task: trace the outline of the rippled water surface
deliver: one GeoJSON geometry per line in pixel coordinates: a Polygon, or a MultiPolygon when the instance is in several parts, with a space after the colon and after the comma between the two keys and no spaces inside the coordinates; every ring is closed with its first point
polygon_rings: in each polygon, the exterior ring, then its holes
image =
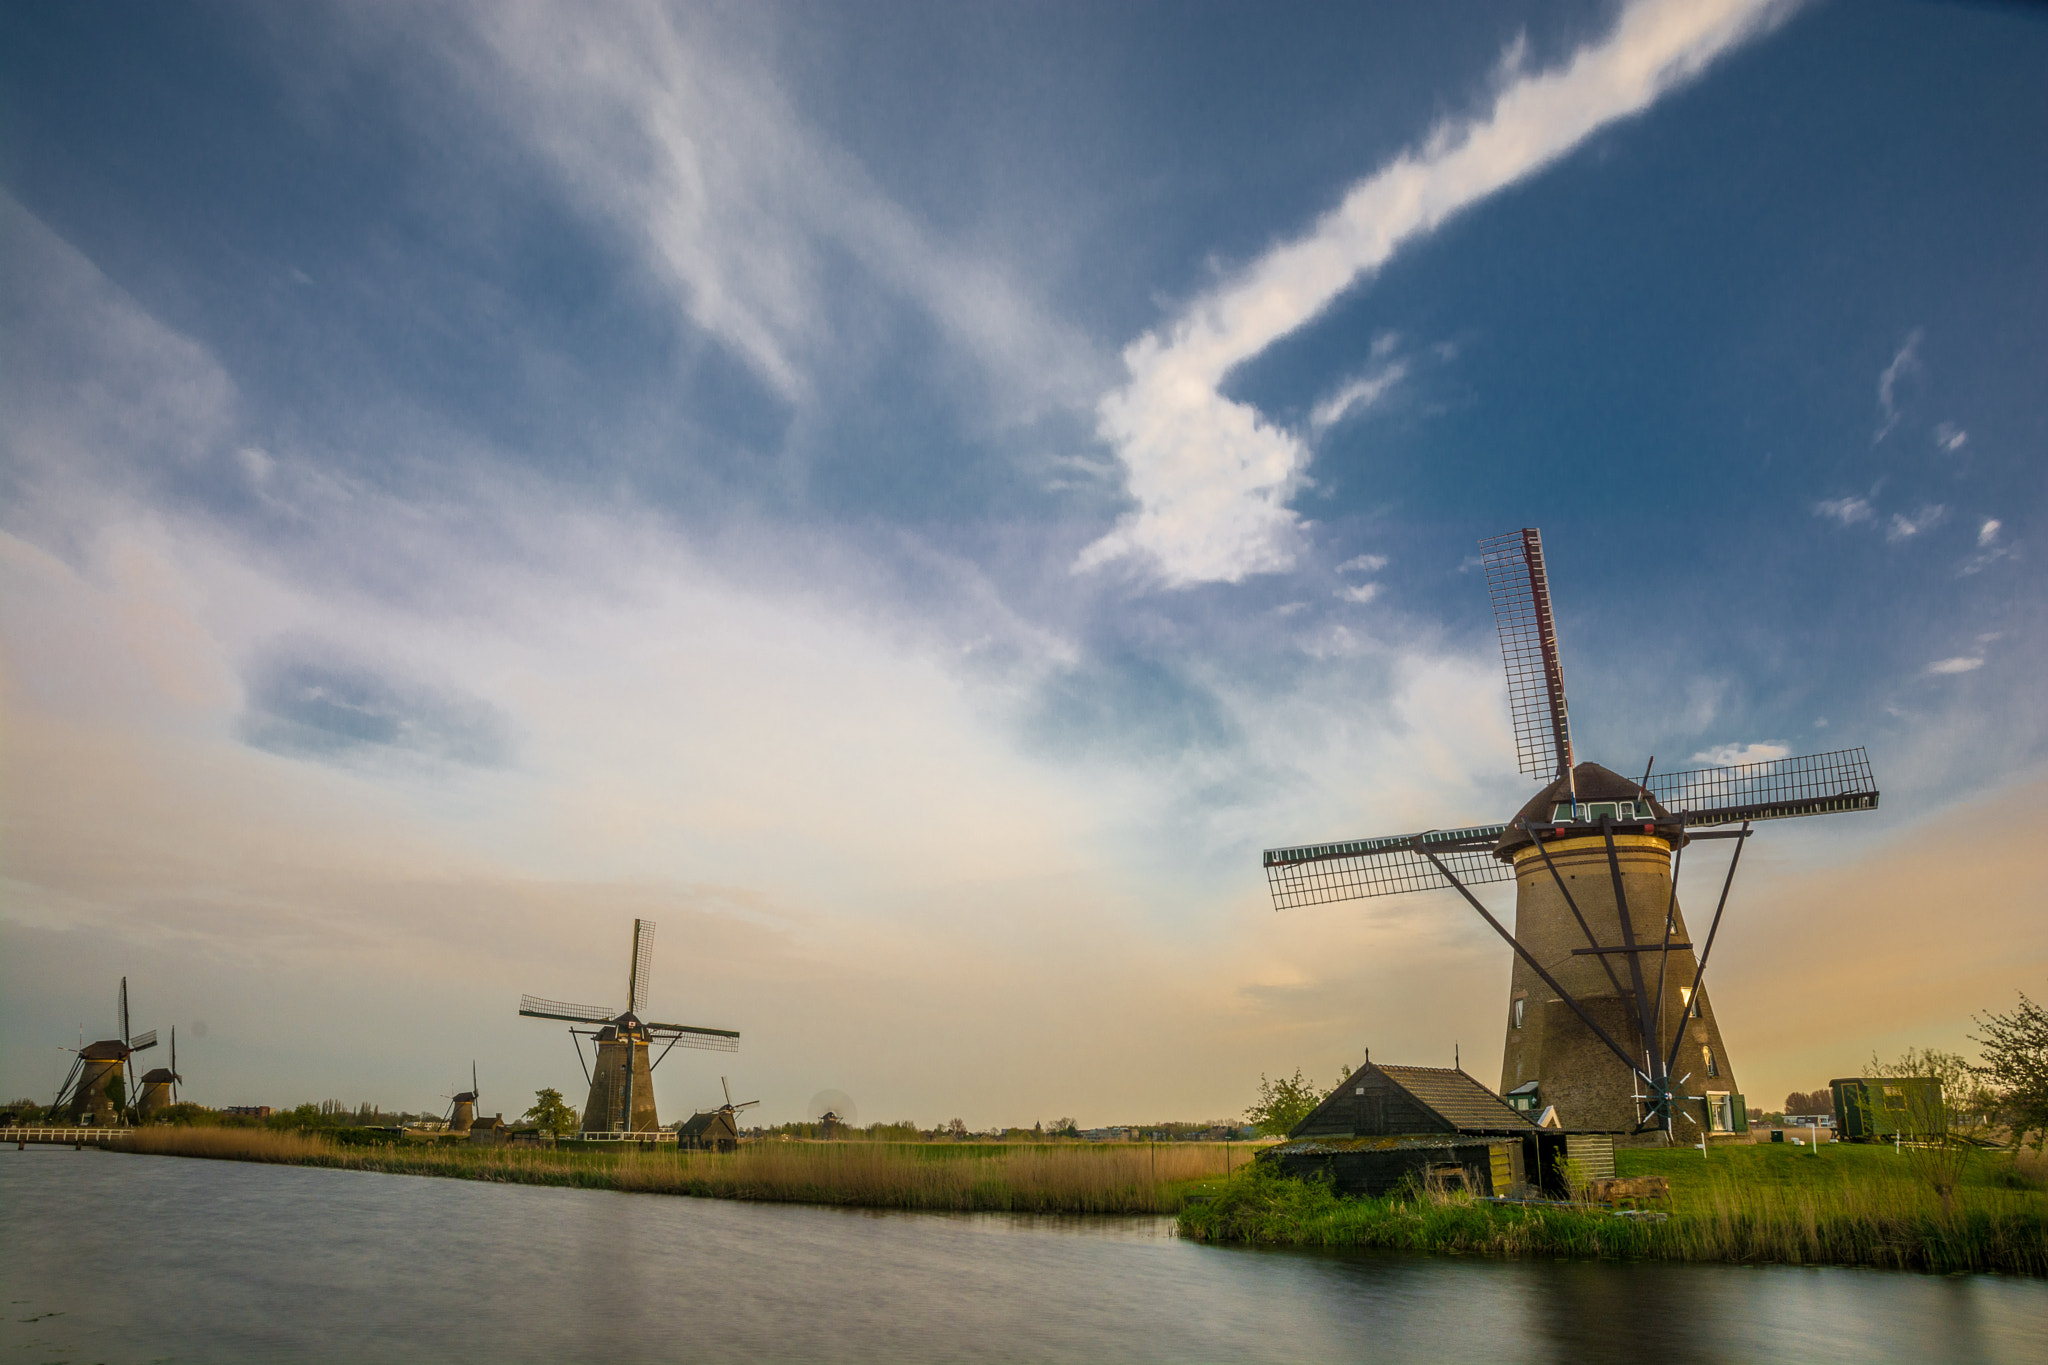
{"type": "Polygon", "coordinates": [[[2048,1284],[1987,1277],[1938,1278],[1865,1271],[1488,1262],[1393,1256],[1343,1257],[1212,1248],[1175,1239],[1166,1221],[881,1214],[36,1148],[0,1151],[0,1281],[6,1304],[0,1361],[958,1361],[2048,1361],[2048,1284]]]}

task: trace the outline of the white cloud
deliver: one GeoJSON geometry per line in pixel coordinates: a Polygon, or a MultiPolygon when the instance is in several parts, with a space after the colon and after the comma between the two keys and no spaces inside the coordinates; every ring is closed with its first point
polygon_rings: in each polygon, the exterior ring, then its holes
{"type": "Polygon", "coordinates": [[[1980,656],[1962,656],[1940,660],[1930,664],[1927,670],[1930,674],[1943,675],[1953,675],[1973,671],[1983,666],[1985,659],[1980,656]]]}
{"type": "Polygon", "coordinates": [[[1869,502],[1862,498],[1847,497],[1838,499],[1821,501],[1814,506],[1815,515],[1836,519],[1846,526],[1870,520],[1874,517],[1874,512],[1869,502]]]}
{"type": "Polygon", "coordinates": [[[1344,601],[1359,604],[1370,603],[1380,592],[1380,584],[1368,582],[1363,584],[1337,589],[1334,595],[1344,601]]]}
{"type": "Polygon", "coordinates": [[[1717,766],[1731,766],[1774,761],[1789,756],[1790,748],[1784,742],[1754,742],[1746,745],[1725,744],[1694,754],[1691,761],[1708,763],[1717,766]]]}
{"type": "Polygon", "coordinates": [[[1612,31],[1551,71],[1507,77],[1484,115],[1441,123],[1423,142],[1354,186],[1306,234],[1267,251],[1218,288],[1192,301],[1174,321],[1131,342],[1122,355],[1129,379],[1099,401],[1097,429],[1121,459],[1137,508],[1079,556],[1077,571],[1123,559],[1137,560],[1170,586],[1242,579],[1292,567],[1304,528],[1287,503],[1302,482],[1308,453],[1300,437],[1219,391],[1230,370],[1314,318],[1361,277],[1471,205],[1545,168],[1606,126],[1639,112],[1771,22],[1787,8],[1770,0],[1646,0],[1623,9],[1612,31]]]}
{"type": "Polygon", "coordinates": [[[692,322],[731,348],[762,379],[793,401],[806,396],[813,371],[841,355],[851,334],[830,316],[833,261],[853,260],[871,283],[918,306],[962,349],[1003,381],[992,388],[1021,409],[1082,403],[1098,380],[1100,360],[1087,339],[1052,321],[999,263],[944,242],[880,189],[860,165],[800,115],[745,23],[717,10],[628,3],[573,11],[540,4],[480,5],[472,9],[473,38],[483,53],[451,51],[450,64],[470,77],[471,89],[552,168],[579,210],[622,231],[692,322]]]}
{"type": "Polygon", "coordinates": [[[1374,554],[1362,554],[1338,566],[1338,572],[1360,571],[1368,573],[1375,572],[1385,567],[1390,561],[1386,556],[1374,554]]]}
{"type": "Polygon", "coordinates": [[[1987,547],[1995,543],[1998,537],[2002,524],[1998,519],[1987,519],[1982,523],[1977,538],[1977,544],[1981,547],[1987,547]]]}
{"type": "Polygon", "coordinates": [[[1945,519],[1947,509],[1941,505],[1926,505],[1909,517],[1903,514],[1894,514],[1886,531],[1886,539],[1895,542],[1911,539],[1939,524],[1945,519]]]}
{"type": "Polygon", "coordinates": [[[1918,368],[1917,348],[1923,335],[1917,327],[1908,336],[1891,361],[1879,375],[1877,391],[1881,420],[1873,441],[1882,441],[1897,423],[1896,388],[1898,380],[1904,375],[1918,368]]]}
{"type": "Polygon", "coordinates": [[[1949,422],[1943,422],[1937,426],[1934,432],[1934,439],[1938,448],[1948,453],[1953,453],[1959,450],[1968,442],[1968,432],[1949,422]]]}
{"type": "Polygon", "coordinates": [[[1353,379],[1313,408],[1310,419],[1311,428],[1320,433],[1356,412],[1361,412],[1377,404],[1389,391],[1406,377],[1409,368],[1405,362],[1396,362],[1353,379]]]}

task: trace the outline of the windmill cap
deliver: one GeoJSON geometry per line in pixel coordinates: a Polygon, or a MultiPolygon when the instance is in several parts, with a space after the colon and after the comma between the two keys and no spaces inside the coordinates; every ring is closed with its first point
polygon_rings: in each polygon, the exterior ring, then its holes
{"type": "Polygon", "coordinates": [[[151,1070],[142,1077],[142,1083],[147,1084],[170,1083],[181,1079],[168,1068],[160,1067],[151,1070]]]}
{"type": "Polygon", "coordinates": [[[79,1051],[78,1055],[87,1060],[120,1060],[129,1055],[129,1047],[119,1040],[101,1040],[89,1045],[79,1051]]]}
{"type": "Polygon", "coordinates": [[[1511,862],[1515,853],[1533,842],[1520,826],[1522,822],[1549,823],[1556,806],[1571,801],[1574,789],[1581,805],[1591,802],[1647,801],[1657,819],[1668,819],[1671,813],[1652,797],[1648,797],[1637,779],[1625,777],[1596,763],[1582,761],[1573,768],[1570,781],[1562,776],[1546,787],[1519,811],[1494,847],[1494,857],[1511,862]]]}

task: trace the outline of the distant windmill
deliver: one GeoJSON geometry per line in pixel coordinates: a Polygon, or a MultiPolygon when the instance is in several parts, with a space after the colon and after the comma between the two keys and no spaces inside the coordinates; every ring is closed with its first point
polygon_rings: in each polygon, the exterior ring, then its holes
{"type": "Polygon", "coordinates": [[[138,1104],[139,1115],[146,1120],[151,1115],[177,1102],[177,1090],[183,1080],[177,1069],[175,1025],[170,1033],[170,1066],[154,1068],[141,1077],[138,1104]]]}
{"type": "MultiPolygon", "coordinates": [[[[675,1046],[735,1052],[740,1035],[737,1031],[643,1021],[640,1015],[646,1004],[655,923],[636,918],[629,967],[628,1009],[622,1013],[603,1007],[577,1005],[525,995],[518,1011],[521,1016],[602,1025],[594,1030],[570,1029],[572,1038],[593,1037],[595,1061],[585,1067],[590,1086],[589,1099],[583,1111],[583,1132],[654,1132],[659,1130],[651,1073],[675,1046]],[[650,1044],[659,1041],[665,1046],[650,1058],[650,1044]]],[[[579,1063],[584,1056],[578,1041],[579,1063]]]]}
{"type": "Polygon", "coordinates": [[[683,1147],[726,1152],[736,1150],[739,1134],[736,1116],[739,1111],[758,1105],[761,1101],[755,1100],[736,1103],[731,1099],[729,1084],[724,1076],[720,1078],[725,1097],[724,1105],[709,1111],[700,1111],[678,1127],[678,1141],[683,1147]]]}
{"type": "Polygon", "coordinates": [[[81,1047],[51,1108],[53,1112],[64,1111],[70,1123],[114,1124],[122,1121],[133,1090],[128,1077],[128,1066],[131,1055],[157,1045],[155,1029],[131,1037],[127,981],[121,978],[118,1006],[120,1037],[98,1041],[81,1047]]]}
{"type": "Polygon", "coordinates": [[[1575,763],[1541,534],[1527,529],[1481,542],[1507,671],[1511,714],[1521,771],[1548,785],[1508,823],[1265,850],[1264,861],[1276,909],[1432,889],[1455,889],[1515,951],[1501,1089],[1514,1105],[1532,1113],[1554,1108],[1563,1126],[1674,1137],[1679,1117],[1703,1131],[1743,1126],[1733,1071],[1702,981],[1742,849],[1755,821],[1875,809],[1880,798],[1863,748],[1652,776],[1633,781],[1594,763],[1575,763]],[[1703,948],[1695,955],[1675,893],[1684,846],[1704,838],[1737,840],[1703,948]],[[1515,932],[1511,934],[1471,893],[1471,885],[1509,880],[1518,882],[1515,932]]]}
{"type": "Polygon", "coordinates": [[[449,1131],[458,1134],[466,1134],[474,1127],[476,1116],[476,1107],[480,1097],[480,1089],[477,1083],[476,1062],[472,1062],[472,1088],[468,1091],[455,1094],[451,1098],[450,1108],[444,1119],[449,1131]]]}
{"type": "Polygon", "coordinates": [[[813,1096],[807,1110],[810,1121],[819,1127],[819,1136],[833,1140],[858,1124],[857,1109],[851,1096],[840,1090],[825,1090],[813,1096]]]}

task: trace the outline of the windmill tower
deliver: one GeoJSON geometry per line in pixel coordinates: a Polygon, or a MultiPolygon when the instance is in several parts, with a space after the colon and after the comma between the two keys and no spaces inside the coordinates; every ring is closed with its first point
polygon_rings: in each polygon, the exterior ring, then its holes
{"type": "MultiPolygon", "coordinates": [[[[708,1050],[736,1051],[739,1037],[738,1031],[648,1022],[639,1017],[647,1002],[655,922],[635,919],[629,969],[628,1008],[623,1014],[604,1007],[578,1005],[523,995],[518,1013],[523,1016],[601,1025],[593,1030],[570,1028],[572,1039],[593,1038],[595,1059],[585,1065],[590,1097],[583,1111],[583,1133],[651,1133],[659,1130],[651,1073],[675,1046],[708,1050]],[[659,1054],[649,1052],[654,1043],[662,1043],[659,1054]]],[[[580,1063],[583,1059],[581,1041],[576,1041],[580,1063]]]]}
{"type": "Polygon", "coordinates": [[[1625,1133],[1640,1141],[1685,1140],[1744,1127],[1740,1090],[1703,980],[1742,851],[1756,821],[1874,809],[1880,799],[1864,749],[1653,775],[1654,758],[1637,781],[1575,756],[1540,533],[1529,529],[1482,541],[1483,561],[1499,628],[1520,770],[1546,786],[1507,823],[1266,850],[1263,859],[1276,909],[1423,890],[1454,889],[1514,951],[1500,1091],[1532,1116],[1551,1112],[1564,1127],[1625,1133]],[[1676,892],[1686,846],[1713,839],[1734,841],[1704,942],[1696,948],[1676,892]],[[1512,933],[1472,894],[1473,885],[1516,882],[1515,926],[1512,933]]]}
{"type": "Polygon", "coordinates": [[[177,1102],[177,1087],[181,1085],[182,1078],[177,1069],[175,1038],[175,1025],[170,1034],[170,1063],[168,1067],[154,1068],[141,1077],[137,1107],[140,1117],[146,1120],[153,1114],[177,1102]]]}
{"type": "Polygon", "coordinates": [[[69,1123],[115,1124],[123,1121],[134,1089],[129,1082],[129,1059],[133,1054],[157,1045],[155,1029],[131,1037],[127,983],[125,976],[120,983],[118,1006],[120,1037],[97,1041],[79,1049],[64,1083],[50,1108],[64,1112],[69,1123]]]}
{"type": "Polygon", "coordinates": [[[477,1083],[476,1062],[472,1062],[472,1086],[469,1091],[457,1093],[451,1097],[451,1106],[445,1120],[449,1132],[457,1134],[468,1134],[475,1124],[477,1107],[480,1096],[480,1089],[477,1083]]]}

